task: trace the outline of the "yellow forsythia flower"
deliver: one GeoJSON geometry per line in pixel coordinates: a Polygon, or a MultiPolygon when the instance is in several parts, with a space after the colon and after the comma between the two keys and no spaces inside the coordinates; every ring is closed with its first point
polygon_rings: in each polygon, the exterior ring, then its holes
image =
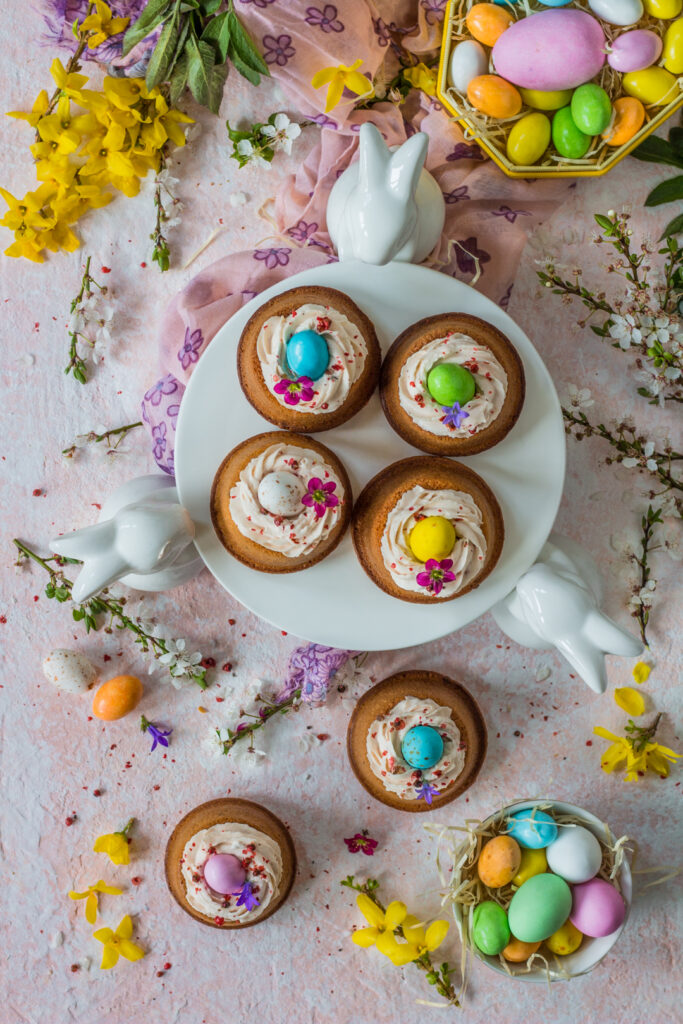
{"type": "Polygon", "coordinates": [[[632,673],[634,680],[637,684],[641,684],[647,681],[651,673],[651,666],[641,661],[639,661],[633,668],[632,673]]]}
{"type": "Polygon", "coordinates": [[[615,688],[614,695],[614,699],[617,705],[629,714],[637,717],[643,714],[645,710],[645,702],[641,694],[632,687],[615,688]]]}
{"type": "Polygon", "coordinates": [[[132,920],[129,915],[125,915],[121,921],[115,932],[108,928],[103,928],[93,933],[93,938],[103,944],[102,960],[100,965],[100,969],[109,969],[115,965],[121,956],[130,961],[135,961],[145,957],[145,951],[131,940],[133,932],[132,920]]]}
{"type": "Polygon", "coordinates": [[[402,76],[413,86],[420,89],[430,96],[434,96],[436,92],[437,75],[435,70],[428,68],[424,63],[420,63],[413,67],[405,69],[402,76]]]}
{"type": "Polygon", "coordinates": [[[402,930],[406,943],[399,943],[392,932],[385,931],[376,942],[376,948],[390,959],[395,965],[400,966],[418,959],[425,953],[430,953],[437,949],[443,942],[449,930],[449,923],[445,920],[438,920],[431,923],[426,930],[419,923],[418,919],[408,914],[402,925],[402,930]]]}
{"type": "Polygon", "coordinates": [[[85,917],[89,924],[94,924],[96,919],[98,908],[98,892],[115,895],[123,893],[122,889],[107,884],[101,879],[94,884],[90,886],[83,892],[70,891],[68,895],[71,900],[77,900],[86,899],[85,908],[85,917]]]}
{"type": "Polygon", "coordinates": [[[345,88],[363,98],[368,98],[375,92],[371,81],[357,70],[363,63],[362,59],[357,59],[351,66],[339,65],[321,69],[314,76],[310,83],[315,90],[327,85],[328,87],[325,110],[326,113],[333,109],[340,101],[345,88]]]}
{"type": "Polygon", "coordinates": [[[124,828],[120,831],[110,834],[106,834],[97,838],[93,847],[94,852],[103,852],[107,854],[114,865],[128,864],[130,860],[128,833],[133,823],[134,819],[130,819],[124,828]]]}
{"type": "Polygon", "coordinates": [[[130,17],[114,17],[113,13],[104,0],[94,0],[95,10],[86,17],[79,27],[81,32],[88,33],[87,44],[89,49],[94,49],[111,36],[119,34],[127,27],[130,21],[130,17]]]}
{"type": "Polygon", "coordinates": [[[399,901],[392,901],[384,912],[367,894],[360,893],[356,900],[358,908],[369,923],[370,927],[359,929],[352,933],[352,941],[356,944],[365,948],[375,945],[380,937],[387,931],[392,934],[395,928],[399,927],[406,917],[407,911],[405,904],[399,901]]]}

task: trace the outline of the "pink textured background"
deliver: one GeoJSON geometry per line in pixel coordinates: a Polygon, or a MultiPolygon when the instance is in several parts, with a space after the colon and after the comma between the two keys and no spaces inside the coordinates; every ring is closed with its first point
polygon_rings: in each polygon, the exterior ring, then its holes
{"type": "MultiPolygon", "coordinates": [[[[73,646],[87,653],[104,675],[147,670],[127,635],[82,634],[65,609],[46,601],[42,574],[29,568],[14,576],[11,538],[17,534],[42,550],[53,534],[95,521],[97,508],[118,483],[153,468],[144,432],[132,435],[125,455],[110,461],[95,449],[66,464],[59,453],[78,433],[137,420],[141,381],[152,381],[156,363],[156,325],[165,303],[194,273],[218,257],[260,241],[270,230],[255,214],[313,143],[317,129],[308,129],[291,158],[280,156],[271,171],[240,170],[228,156],[222,121],[200,115],[204,133],[178,160],[184,224],[170,236],[179,267],[221,222],[227,229],[190,269],[160,275],[150,263],[151,195],[121,199],[79,225],[84,248],[40,267],[1,258],[3,426],[0,441],[2,496],[1,670],[3,813],[1,844],[5,927],[0,1022],[97,1024],[235,1022],[258,1019],[267,1024],[416,1024],[441,1013],[414,1005],[431,994],[415,969],[396,969],[375,952],[353,947],[348,932],[361,920],[339,878],[369,870],[380,878],[385,898],[401,896],[423,917],[438,912],[438,881],[424,817],[402,815],[368,800],[345,762],[345,731],[353,695],[397,669],[421,666],[444,671],[468,685],[480,703],[489,725],[489,757],[474,790],[438,817],[449,824],[486,814],[514,798],[543,795],[580,803],[638,841],[638,867],[674,864],[681,859],[680,775],[628,785],[598,769],[602,740],[589,745],[594,723],[618,730],[625,717],[608,694],[599,698],[572,677],[561,659],[509,644],[489,616],[455,635],[419,649],[371,655],[359,673],[343,673],[344,697],[333,688],[328,707],[283,719],[259,735],[260,764],[218,757],[211,743],[212,726],[233,720],[242,691],[254,680],[277,684],[295,641],[248,614],[205,573],[181,591],[144,599],[147,611],[233,672],[216,672],[210,691],[172,690],[160,672],[145,676],[144,714],[175,726],[169,756],[150,755],[136,715],[108,725],[88,720],[89,699],[58,694],[41,676],[40,661],[53,646],[73,646]],[[164,845],[174,823],[198,802],[228,793],[263,801],[289,824],[296,844],[300,870],[291,899],[272,921],[238,935],[201,928],[172,903],[163,876],[164,845]],[[115,343],[85,389],[64,376],[68,308],[87,252],[96,271],[106,265],[117,311],[115,343]],[[126,895],[102,898],[99,926],[131,913],[147,959],[99,972],[99,944],[67,892],[100,878],[122,883],[126,895]],[[118,828],[130,815],[138,818],[131,866],[114,869],[91,851],[94,836],[118,828]],[[348,853],[342,839],[365,826],[381,844],[373,860],[348,853]],[[230,207],[234,190],[248,194],[248,206],[230,207]],[[93,963],[73,974],[69,967],[86,955],[93,963]]],[[[579,312],[540,292],[534,262],[550,252],[599,275],[599,251],[589,245],[593,212],[632,202],[634,230],[657,236],[666,218],[641,209],[645,193],[669,172],[627,160],[606,179],[582,182],[527,247],[509,309],[538,347],[559,387],[564,380],[591,387],[597,402],[591,414],[604,420],[633,412],[650,436],[676,435],[675,415],[635,400],[628,359],[575,325],[579,312]]],[[[680,886],[674,882],[640,893],[638,877],[633,915],[619,945],[595,974],[551,989],[505,981],[478,964],[473,969],[465,1013],[468,1021],[641,1024],[680,1016],[672,980],[681,956],[680,886]]],[[[606,581],[606,610],[626,625],[628,593],[614,539],[635,529],[646,502],[645,481],[632,471],[602,465],[603,442],[569,443],[568,481],[557,527],[592,551],[606,581]]],[[[659,582],[650,630],[654,670],[646,689],[651,705],[666,712],[661,741],[682,749],[675,727],[681,712],[676,565],[664,554],[653,555],[654,573],[659,582]]],[[[37,18],[22,4],[4,11],[2,109],[24,107],[46,81],[50,54],[36,47],[37,18]]],[[[31,185],[28,127],[2,119],[3,184],[18,194],[31,185]]],[[[255,91],[232,75],[223,106],[231,121],[263,119],[284,102],[273,84],[255,91]]],[[[632,663],[612,661],[611,685],[628,685],[632,663]]],[[[458,961],[455,928],[443,949],[458,961]]]]}

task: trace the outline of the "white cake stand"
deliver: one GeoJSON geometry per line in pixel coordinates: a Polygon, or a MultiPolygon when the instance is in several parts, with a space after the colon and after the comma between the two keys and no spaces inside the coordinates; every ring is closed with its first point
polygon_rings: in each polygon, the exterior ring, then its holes
{"type": "MultiPolygon", "coordinates": [[[[341,648],[371,650],[398,649],[434,640],[470,623],[508,595],[537,558],[550,533],[561,498],[565,467],[565,441],[561,410],[550,375],[528,337],[496,304],[466,285],[443,274],[412,264],[394,262],[382,267],[353,261],[331,264],[290,277],[251,300],[223,326],[200,359],[181,404],[175,447],[176,481],[181,504],[187,509],[196,527],[195,543],[204,561],[217,580],[246,607],[275,626],[308,640],[341,648]],[[329,286],[346,292],[374,322],[383,352],[407,326],[427,316],[456,311],[479,316],[502,330],[514,344],[525,366],[526,398],[522,414],[508,437],[487,452],[463,459],[489,483],[502,507],[506,539],[498,565],[481,586],[467,595],[441,605],[417,605],[392,598],[372,584],[357,560],[349,534],[329,557],[306,571],[283,575],[258,573],[239,563],[222,547],[211,525],[209,501],[213,477],[224,456],[243,439],[272,428],[246,401],[237,378],[236,351],[241,332],[252,313],[270,297],[288,289],[308,285],[329,286]]],[[[342,427],[316,435],[339,456],[347,468],[355,496],[382,467],[417,452],[394,432],[384,417],[377,392],[365,408],[342,427]]]]}

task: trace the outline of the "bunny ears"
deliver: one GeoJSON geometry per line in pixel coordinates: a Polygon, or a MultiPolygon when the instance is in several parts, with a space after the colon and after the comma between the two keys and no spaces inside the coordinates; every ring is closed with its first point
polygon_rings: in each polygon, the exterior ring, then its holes
{"type": "Polygon", "coordinates": [[[375,189],[382,186],[390,188],[400,199],[407,201],[413,196],[425,161],[428,145],[428,136],[421,132],[414,135],[393,152],[386,145],[379,130],[371,123],[366,122],[360,128],[359,166],[359,184],[361,188],[375,189]]]}

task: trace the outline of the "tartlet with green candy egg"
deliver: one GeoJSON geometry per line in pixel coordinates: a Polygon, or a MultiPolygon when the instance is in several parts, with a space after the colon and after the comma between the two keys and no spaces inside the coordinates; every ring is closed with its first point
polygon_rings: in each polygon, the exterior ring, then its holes
{"type": "Polygon", "coordinates": [[[514,426],[521,412],[525,394],[525,378],[522,362],[514,346],[500,330],[483,320],[463,313],[446,313],[424,319],[410,326],[395,340],[384,360],[380,377],[380,396],[385,414],[393,429],[411,445],[430,454],[457,456],[481,452],[500,442],[514,426]]]}

